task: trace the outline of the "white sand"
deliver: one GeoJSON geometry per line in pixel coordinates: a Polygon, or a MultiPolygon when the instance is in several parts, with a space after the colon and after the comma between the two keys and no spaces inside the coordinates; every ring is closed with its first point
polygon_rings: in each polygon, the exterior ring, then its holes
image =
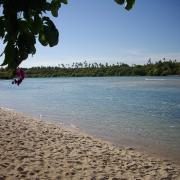
{"type": "Polygon", "coordinates": [[[82,179],[89,180],[94,180],[99,179],[104,180],[108,179],[117,180],[133,179],[152,180],[160,180],[180,179],[180,171],[178,166],[169,162],[154,158],[131,149],[120,148],[110,145],[110,144],[75,131],[72,131],[62,126],[34,119],[12,111],[0,108],[0,180],[6,179],[9,180],[30,179],[28,180],[39,179],[58,180],[62,179],[69,180],[71,179],[76,180],[82,179]]]}

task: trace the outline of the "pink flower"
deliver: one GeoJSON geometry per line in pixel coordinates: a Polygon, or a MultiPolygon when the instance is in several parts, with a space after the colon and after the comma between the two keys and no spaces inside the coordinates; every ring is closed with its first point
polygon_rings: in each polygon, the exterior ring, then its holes
{"type": "Polygon", "coordinates": [[[20,68],[17,68],[16,73],[16,77],[13,79],[12,84],[17,84],[19,86],[25,77],[26,76],[24,71],[20,68]]]}

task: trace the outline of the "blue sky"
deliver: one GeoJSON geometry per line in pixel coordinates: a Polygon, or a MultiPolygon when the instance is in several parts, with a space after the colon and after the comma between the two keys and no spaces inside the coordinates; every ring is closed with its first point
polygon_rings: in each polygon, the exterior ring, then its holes
{"type": "Polygon", "coordinates": [[[128,12],[123,7],[118,5],[112,0],[69,0],[69,4],[61,7],[58,18],[52,18],[60,32],[60,40],[58,45],[52,48],[48,47],[43,47],[38,44],[37,47],[37,54],[27,60],[22,64],[24,67],[46,65],[57,65],[62,63],[66,64],[74,62],[86,61],[91,62],[107,62],[111,63],[120,62],[124,62],[130,64],[145,64],[149,58],[155,61],[163,58],[180,59],[180,0],[136,0],[136,4],[132,10],[128,12]]]}

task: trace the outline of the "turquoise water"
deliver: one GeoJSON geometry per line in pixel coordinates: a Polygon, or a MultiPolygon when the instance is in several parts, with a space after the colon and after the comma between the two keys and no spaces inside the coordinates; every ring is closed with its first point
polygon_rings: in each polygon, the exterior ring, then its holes
{"type": "Polygon", "coordinates": [[[180,162],[180,77],[92,77],[87,78],[50,78],[26,79],[20,87],[14,86],[7,80],[0,80],[0,106],[11,108],[35,117],[56,121],[75,126],[88,133],[93,135],[113,142],[119,145],[131,146],[151,152],[159,154],[163,156],[180,162]]]}

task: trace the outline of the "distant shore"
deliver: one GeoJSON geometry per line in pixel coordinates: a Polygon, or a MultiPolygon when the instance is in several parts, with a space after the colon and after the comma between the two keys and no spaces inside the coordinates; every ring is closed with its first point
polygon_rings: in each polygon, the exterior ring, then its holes
{"type": "MultiPolygon", "coordinates": [[[[135,65],[137,64],[130,65],[120,62],[115,63],[117,64],[101,63],[88,63],[87,61],[81,62],[75,62],[72,64],[60,64],[57,66],[43,66],[27,68],[23,68],[28,78],[29,77],[33,78],[50,77],[98,77],[119,76],[162,76],[175,75],[180,76],[180,62],[176,60],[165,60],[167,59],[160,60],[154,63],[151,62],[150,58],[147,63],[148,64],[140,65],[135,65]]],[[[13,74],[9,71],[5,69],[1,68],[0,71],[0,79],[7,79],[12,78],[13,74]]]]}
{"type": "Polygon", "coordinates": [[[114,146],[109,143],[102,141],[74,130],[69,129],[63,126],[24,116],[24,115],[13,111],[2,108],[0,108],[0,179],[79,179],[123,179],[145,179],[149,180],[170,179],[180,179],[180,167],[168,161],[164,161],[154,157],[151,157],[146,154],[139,152],[132,148],[119,148],[114,146]]]}

